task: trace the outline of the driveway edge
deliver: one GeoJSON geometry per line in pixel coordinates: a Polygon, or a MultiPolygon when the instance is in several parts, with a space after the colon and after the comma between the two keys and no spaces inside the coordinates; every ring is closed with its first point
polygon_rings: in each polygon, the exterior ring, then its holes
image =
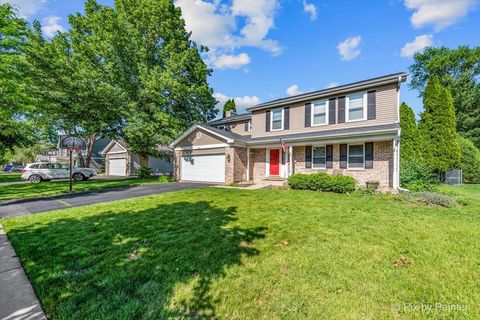
{"type": "Polygon", "coordinates": [[[14,249],[9,240],[1,224],[0,225],[0,314],[0,320],[13,320],[17,319],[42,320],[47,319],[39,301],[34,292],[32,286],[27,277],[14,249]]]}

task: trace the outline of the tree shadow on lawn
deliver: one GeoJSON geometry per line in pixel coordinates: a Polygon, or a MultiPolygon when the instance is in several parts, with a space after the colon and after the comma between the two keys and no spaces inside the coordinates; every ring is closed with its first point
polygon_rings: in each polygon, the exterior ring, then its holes
{"type": "Polygon", "coordinates": [[[127,209],[81,218],[64,218],[22,227],[12,227],[8,234],[47,313],[51,318],[74,319],[106,318],[117,319],[154,319],[173,318],[216,319],[214,305],[217,301],[210,295],[211,283],[224,275],[224,270],[229,266],[241,264],[241,257],[259,254],[251,242],[263,237],[264,228],[245,229],[230,224],[235,221],[236,208],[221,209],[213,206],[206,201],[163,204],[148,210],[133,212],[127,209]]]}

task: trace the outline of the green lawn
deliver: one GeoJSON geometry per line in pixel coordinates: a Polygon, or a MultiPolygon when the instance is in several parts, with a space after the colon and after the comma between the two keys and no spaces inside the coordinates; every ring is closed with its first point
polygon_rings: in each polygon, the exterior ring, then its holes
{"type": "MultiPolygon", "coordinates": [[[[56,195],[70,192],[69,191],[69,181],[54,181],[50,182],[43,182],[36,184],[31,183],[10,185],[0,185],[0,201],[16,199],[31,198],[35,197],[56,195]]],[[[154,177],[155,178],[144,179],[132,178],[128,179],[108,180],[93,180],[77,182],[74,182],[73,189],[74,192],[88,191],[131,186],[139,185],[147,183],[156,183],[165,182],[164,178],[154,177]]]]}
{"type": "Polygon", "coordinates": [[[441,191],[461,193],[465,205],[453,208],[422,207],[393,200],[389,197],[352,194],[346,195],[287,190],[247,190],[212,188],[190,190],[9,219],[1,220],[50,319],[378,319],[480,319],[480,201],[478,197],[479,186],[466,186],[458,189],[445,188],[441,191]]]}
{"type": "Polygon", "coordinates": [[[13,182],[21,181],[21,173],[7,173],[1,172],[0,175],[0,183],[13,182]]]}

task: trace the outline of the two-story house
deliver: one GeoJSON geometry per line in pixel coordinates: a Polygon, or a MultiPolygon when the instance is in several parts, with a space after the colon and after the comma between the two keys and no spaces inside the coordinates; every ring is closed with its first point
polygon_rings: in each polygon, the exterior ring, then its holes
{"type": "Polygon", "coordinates": [[[268,179],[285,179],[295,173],[306,173],[323,172],[353,176],[359,186],[364,186],[367,181],[379,182],[382,190],[396,190],[399,185],[400,134],[399,115],[400,86],[406,79],[407,73],[397,73],[384,76],[280,99],[260,104],[248,109],[249,113],[241,115],[229,115],[222,119],[211,122],[207,125],[194,125],[171,144],[175,151],[174,162],[174,171],[177,179],[181,181],[203,181],[225,183],[230,183],[268,179]]]}

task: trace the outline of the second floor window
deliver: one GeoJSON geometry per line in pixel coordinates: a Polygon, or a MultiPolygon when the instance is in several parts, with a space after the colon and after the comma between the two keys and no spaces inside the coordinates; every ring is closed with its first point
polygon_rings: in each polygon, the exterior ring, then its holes
{"type": "Polygon", "coordinates": [[[252,124],[251,119],[249,122],[248,120],[247,129],[248,127],[248,132],[251,132],[252,130],[252,124]]]}
{"type": "Polygon", "coordinates": [[[319,125],[326,124],[327,122],[327,101],[325,100],[323,101],[319,101],[312,103],[312,124],[315,125],[319,125]]]}
{"type": "Polygon", "coordinates": [[[272,130],[282,130],[283,128],[283,109],[277,109],[271,111],[271,118],[272,118],[271,122],[271,126],[272,130]]]}
{"type": "Polygon", "coordinates": [[[357,94],[353,94],[349,96],[348,97],[348,121],[352,121],[361,120],[365,119],[365,110],[364,112],[365,102],[364,93],[359,93],[357,94]]]}

